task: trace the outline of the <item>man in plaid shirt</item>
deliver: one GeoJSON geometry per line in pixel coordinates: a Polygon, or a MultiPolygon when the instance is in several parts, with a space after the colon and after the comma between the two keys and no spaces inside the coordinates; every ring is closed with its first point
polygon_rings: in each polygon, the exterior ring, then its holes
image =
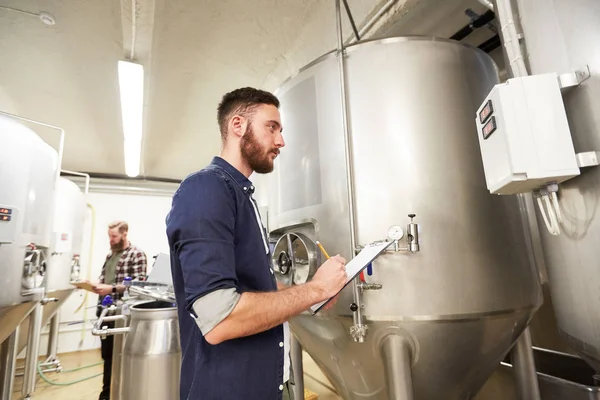
{"type": "MultiPolygon", "coordinates": [[[[123,221],[119,221],[109,224],[108,233],[111,250],[106,257],[99,280],[100,283],[95,285],[95,292],[99,295],[98,310],[97,315],[99,316],[101,312],[101,304],[103,297],[110,294],[115,301],[121,298],[126,288],[123,284],[125,277],[130,277],[134,280],[144,279],[146,275],[147,265],[147,258],[144,252],[130,243],[128,239],[128,224],[123,221]]],[[[103,389],[98,400],[109,400],[110,392],[113,346],[113,336],[109,336],[101,341],[101,350],[104,363],[103,389]]],[[[109,328],[115,324],[111,322],[106,322],[109,328]]]]}

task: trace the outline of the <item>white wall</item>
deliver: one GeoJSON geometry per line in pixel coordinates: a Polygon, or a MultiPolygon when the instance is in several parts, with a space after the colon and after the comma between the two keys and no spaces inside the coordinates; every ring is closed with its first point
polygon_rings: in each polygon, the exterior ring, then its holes
{"type": "MultiPolygon", "coordinates": [[[[94,234],[92,243],[92,224],[91,213],[89,209],[81,258],[82,269],[81,273],[82,279],[89,279],[95,282],[98,278],[106,255],[110,249],[107,232],[109,223],[116,220],[126,220],[129,224],[129,238],[132,243],[144,251],[148,259],[148,273],[150,272],[154,256],[160,252],[169,253],[165,229],[165,218],[171,206],[171,195],[161,195],[117,194],[90,192],[88,196],[88,203],[92,205],[95,211],[95,221],[94,234]],[[88,262],[91,254],[91,264],[88,262]]],[[[58,349],[59,354],[69,352],[92,349],[100,347],[100,338],[91,335],[91,329],[96,317],[95,305],[98,299],[97,295],[81,290],[75,290],[61,308],[61,322],[58,349]],[[85,300],[87,292],[87,312],[83,307],[78,312],[74,312],[85,300]],[[88,322],[71,325],[68,323],[85,320],[88,322]]],[[[40,354],[46,354],[48,326],[43,329],[40,345],[40,354]]],[[[24,357],[25,350],[19,356],[24,357]]]]}

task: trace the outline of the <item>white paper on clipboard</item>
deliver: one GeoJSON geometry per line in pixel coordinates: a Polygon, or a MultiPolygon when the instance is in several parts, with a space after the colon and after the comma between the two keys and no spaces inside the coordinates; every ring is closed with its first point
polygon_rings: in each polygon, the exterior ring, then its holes
{"type": "MultiPolygon", "coordinates": [[[[347,279],[344,288],[349,283],[380,254],[388,248],[394,241],[390,241],[388,242],[376,242],[368,245],[363,248],[360,253],[346,264],[347,279]]],[[[331,298],[316,304],[309,308],[312,314],[316,314],[325,304],[331,300],[331,298]]]]}

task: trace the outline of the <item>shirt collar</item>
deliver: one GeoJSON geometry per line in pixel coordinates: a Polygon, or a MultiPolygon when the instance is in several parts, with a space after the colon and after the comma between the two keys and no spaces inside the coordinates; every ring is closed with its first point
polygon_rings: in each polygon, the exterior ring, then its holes
{"type": "Polygon", "coordinates": [[[237,169],[228,162],[219,156],[215,156],[212,161],[211,164],[219,167],[226,171],[236,182],[245,192],[249,192],[251,195],[254,191],[254,187],[251,181],[237,169]]]}

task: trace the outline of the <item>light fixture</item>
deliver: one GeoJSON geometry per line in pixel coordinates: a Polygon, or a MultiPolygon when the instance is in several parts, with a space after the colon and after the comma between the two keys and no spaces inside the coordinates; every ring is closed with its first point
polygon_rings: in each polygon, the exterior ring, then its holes
{"type": "Polygon", "coordinates": [[[124,138],[124,144],[125,166],[126,174],[130,177],[135,177],[139,175],[140,167],[141,148],[143,127],[142,123],[143,119],[144,79],[144,70],[142,65],[127,61],[118,61],[118,69],[122,122],[124,138]]]}
{"type": "Polygon", "coordinates": [[[52,14],[49,13],[44,11],[38,13],[34,13],[18,9],[12,8],[13,7],[0,6],[0,9],[16,12],[25,15],[38,17],[45,25],[51,26],[55,25],[56,21],[52,14]]]}

